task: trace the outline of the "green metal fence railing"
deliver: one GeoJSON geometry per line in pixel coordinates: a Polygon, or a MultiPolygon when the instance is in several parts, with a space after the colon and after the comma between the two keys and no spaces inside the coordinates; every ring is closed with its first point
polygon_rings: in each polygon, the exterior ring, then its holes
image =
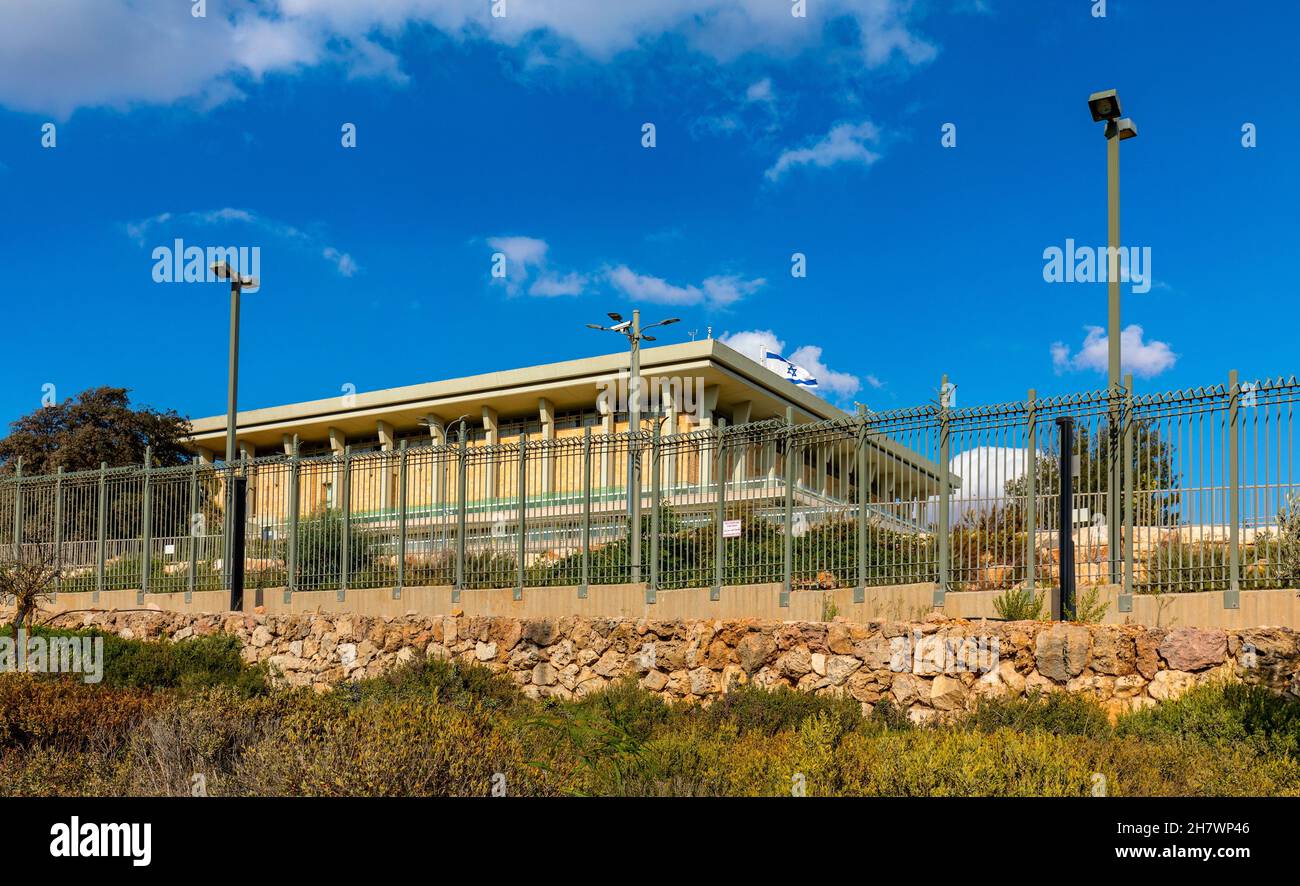
{"type": "Polygon", "coordinates": [[[1294,410],[1300,391],[1296,378],[1240,383],[1234,372],[1223,385],[1139,396],[1131,388],[1047,398],[959,409],[945,392],[935,404],[809,424],[776,419],[731,426],[720,420],[687,433],[665,434],[661,417],[649,412],[639,433],[531,439],[484,445],[452,433],[447,443],[304,457],[298,454],[164,468],[146,465],[31,476],[17,463],[0,481],[1,546],[12,557],[33,549],[52,550],[61,567],[58,593],[193,592],[228,587],[223,538],[232,476],[246,478],[245,586],[293,593],[378,588],[448,585],[455,589],[569,587],[584,597],[590,584],[644,583],[648,603],[660,590],[701,586],[717,597],[730,585],[779,583],[783,602],[794,591],[882,586],[934,582],[937,602],[952,591],[1052,587],[1061,580],[1057,541],[1064,530],[1074,539],[1076,585],[1121,585],[1121,611],[1136,593],[1221,591],[1225,607],[1237,607],[1239,590],[1300,585],[1300,488],[1294,473],[1294,410]],[[1074,446],[1070,465],[1061,464],[1056,418],[1073,418],[1074,446]],[[1070,525],[1063,527],[1057,492],[1063,469],[1074,475],[1070,525]],[[1122,486],[1110,489],[1114,459],[1122,486]]]}

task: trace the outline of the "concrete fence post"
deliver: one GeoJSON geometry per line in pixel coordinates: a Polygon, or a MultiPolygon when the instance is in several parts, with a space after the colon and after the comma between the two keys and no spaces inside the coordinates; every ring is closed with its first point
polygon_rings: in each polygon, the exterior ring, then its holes
{"type": "Polygon", "coordinates": [[[1124,407],[1123,432],[1123,513],[1124,521],[1123,544],[1123,586],[1118,601],[1118,612],[1131,612],[1133,604],[1133,588],[1135,569],[1135,531],[1133,453],[1135,428],[1133,374],[1126,374],[1124,381],[1126,391],[1124,407]]]}
{"type": "Polygon", "coordinates": [[[187,556],[187,568],[185,603],[192,603],[193,593],[196,588],[197,578],[198,547],[200,534],[196,531],[202,527],[202,522],[195,519],[199,514],[199,496],[198,463],[197,459],[191,462],[189,497],[189,517],[187,531],[189,538],[187,556]]]}
{"type": "Polygon", "coordinates": [[[12,518],[13,540],[13,557],[15,561],[21,560],[22,551],[23,519],[22,505],[23,493],[23,459],[20,455],[17,460],[14,482],[14,501],[12,518]]]}
{"type": "Polygon", "coordinates": [[[455,581],[452,592],[452,603],[460,602],[465,582],[466,531],[467,525],[467,463],[468,457],[466,424],[461,420],[458,433],[457,470],[457,527],[455,557],[455,581]]]}
{"type": "Polygon", "coordinates": [[[1240,489],[1240,388],[1238,370],[1230,370],[1228,387],[1229,471],[1229,509],[1228,520],[1229,537],[1228,541],[1229,555],[1229,587],[1223,598],[1223,609],[1238,609],[1240,605],[1240,489]]]}
{"type": "Polygon", "coordinates": [[[63,516],[64,494],[63,477],[64,471],[63,466],[59,465],[56,472],[55,489],[55,505],[53,535],[54,548],[55,588],[55,594],[51,599],[57,599],[57,591],[62,587],[63,537],[63,516]]]}
{"type": "Polygon", "coordinates": [[[588,597],[590,574],[591,523],[592,507],[592,468],[593,464],[592,453],[592,434],[590,426],[584,426],[583,443],[581,537],[581,572],[577,595],[581,599],[588,597]]]}
{"type": "Polygon", "coordinates": [[[796,480],[796,446],[793,407],[786,407],[784,435],[785,442],[784,463],[784,486],[782,556],[783,579],[779,603],[779,607],[789,607],[793,581],[793,554],[794,488],[796,480]]]}
{"type": "Polygon", "coordinates": [[[147,447],[144,460],[141,540],[141,567],[140,588],[137,594],[137,605],[144,605],[145,595],[149,592],[152,568],[152,463],[153,455],[152,447],[147,447]]]}
{"type": "Polygon", "coordinates": [[[868,424],[865,414],[859,418],[859,425],[856,440],[856,462],[858,518],[857,523],[857,579],[853,594],[853,603],[864,603],[868,575],[869,516],[868,509],[870,490],[870,481],[868,477],[868,424]]]}
{"type": "Polygon", "coordinates": [[[101,462],[98,489],[97,503],[98,507],[96,531],[97,535],[96,554],[97,558],[96,575],[96,585],[91,602],[98,603],[106,582],[106,546],[107,524],[107,462],[101,462]]]}
{"type": "Polygon", "coordinates": [[[291,603],[293,594],[298,588],[300,494],[301,477],[300,446],[299,438],[296,433],[293,438],[290,465],[290,485],[287,536],[287,564],[286,587],[284,593],[284,603],[291,603]]]}
{"type": "Polygon", "coordinates": [[[651,459],[651,516],[649,562],[649,581],[645,594],[645,603],[650,604],[656,603],[660,577],[660,534],[662,529],[661,468],[662,452],[661,425],[657,416],[653,424],[651,459]]]}
{"type": "Polygon", "coordinates": [[[408,481],[408,441],[404,439],[399,443],[398,498],[398,534],[397,571],[396,584],[392,591],[392,599],[401,599],[402,591],[406,583],[406,568],[408,533],[407,517],[408,507],[407,489],[408,481]]]}
{"type": "Polygon", "coordinates": [[[351,446],[347,444],[344,448],[341,481],[340,499],[342,511],[342,520],[340,550],[340,569],[339,586],[336,597],[338,602],[345,602],[350,579],[352,505],[351,500],[351,446]]]}
{"type": "Polygon", "coordinates": [[[938,586],[933,595],[933,605],[938,608],[943,607],[950,582],[950,478],[949,474],[950,446],[949,414],[950,392],[948,376],[944,374],[941,381],[939,413],[939,469],[940,473],[937,536],[938,586]]]}
{"type": "Polygon", "coordinates": [[[727,475],[724,437],[726,421],[720,418],[714,432],[715,492],[715,551],[714,580],[710,592],[710,601],[719,601],[722,586],[725,580],[725,537],[724,533],[726,490],[727,475]]]}
{"type": "Polygon", "coordinates": [[[516,584],[511,597],[515,600],[522,600],[526,576],[527,530],[527,481],[528,441],[527,436],[521,433],[518,446],[517,512],[517,527],[518,533],[516,554],[517,558],[517,573],[516,584]]]}

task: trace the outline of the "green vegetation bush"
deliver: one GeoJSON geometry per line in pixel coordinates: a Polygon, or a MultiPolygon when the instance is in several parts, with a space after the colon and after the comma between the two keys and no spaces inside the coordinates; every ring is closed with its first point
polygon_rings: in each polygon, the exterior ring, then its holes
{"type": "Polygon", "coordinates": [[[484,795],[502,787],[510,795],[816,795],[930,796],[943,795],[1088,795],[1099,772],[1114,795],[1300,795],[1300,703],[1257,687],[1232,684],[1203,685],[1177,701],[1110,720],[1088,696],[1051,693],[1016,699],[983,698],[977,709],[945,724],[917,725],[885,700],[866,713],[850,698],[741,686],[709,705],[668,703],[628,678],[575,701],[529,699],[509,679],[475,663],[418,658],[381,676],[339,686],[329,692],[266,688],[264,672],[243,665],[232,645],[220,637],[152,644],[114,639],[110,679],[92,686],[70,677],[0,674],[0,795],[174,795],[190,793],[194,773],[203,773],[211,795],[484,795]]]}
{"type": "Polygon", "coordinates": [[[1060,736],[1079,736],[1099,739],[1112,735],[1112,728],[1104,711],[1091,699],[1085,696],[1066,693],[1041,693],[1031,690],[1025,698],[1005,698],[991,697],[984,699],[976,710],[968,714],[961,723],[974,731],[990,733],[1000,730],[1010,730],[1021,733],[1035,733],[1042,732],[1060,736]]]}
{"type": "Polygon", "coordinates": [[[1247,746],[1262,754],[1282,756],[1300,760],[1300,705],[1262,687],[1229,683],[1199,687],[1178,699],[1134,714],[1121,721],[1118,731],[1119,736],[1151,740],[1174,736],[1221,748],[1247,746]]]}
{"type": "Polygon", "coordinates": [[[1036,593],[1030,588],[1008,589],[993,600],[993,605],[999,617],[1009,621],[1027,620],[1034,621],[1043,619],[1045,603],[1045,593],[1036,593]]]}
{"type": "MultiPolygon", "coordinates": [[[[244,696],[264,694],[269,688],[267,669],[261,665],[251,665],[243,661],[237,639],[231,635],[219,634],[189,638],[176,642],[141,642],[95,631],[74,631],[37,627],[30,632],[30,636],[55,637],[97,637],[103,639],[103,686],[163,690],[175,689],[193,691],[209,687],[226,686],[244,696]]],[[[0,634],[10,634],[10,626],[0,626],[0,634]]]]}

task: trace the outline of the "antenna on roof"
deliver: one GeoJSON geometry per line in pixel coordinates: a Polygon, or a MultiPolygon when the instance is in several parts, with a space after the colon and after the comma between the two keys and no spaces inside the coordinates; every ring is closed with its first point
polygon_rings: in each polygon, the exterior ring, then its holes
{"type": "Polygon", "coordinates": [[[692,329],[689,333],[691,341],[695,341],[698,334],[698,330],[692,329]]]}
{"type": "Polygon", "coordinates": [[[713,336],[712,335],[712,329],[711,325],[707,327],[707,331],[708,339],[712,340],[713,336]]]}

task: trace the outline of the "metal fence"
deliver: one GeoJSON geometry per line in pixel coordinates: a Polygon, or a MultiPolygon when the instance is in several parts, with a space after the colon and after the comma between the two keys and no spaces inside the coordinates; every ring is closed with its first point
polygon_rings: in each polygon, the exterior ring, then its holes
{"type": "Polygon", "coordinates": [[[232,474],[246,478],[246,586],[298,592],[441,585],[457,589],[573,586],[581,596],[590,584],[645,583],[648,601],[661,589],[779,582],[784,603],[790,591],[936,582],[939,592],[1055,587],[1062,578],[1058,552],[1063,515],[1074,544],[1077,585],[1121,584],[1121,611],[1136,593],[1222,590],[1230,608],[1241,588],[1287,587],[1300,583],[1300,488],[1293,473],[1295,378],[1239,384],[1234,373],[1225,385],[1136,397],[1128,388],[989,406],[956,409],[946,385],[939,403],[812,424],[774,420],[667,435],[654,414],[640,433],[573,435],[490,445],[471,444],[463,426],[454,442],[320,457],[276,456],[217,466],[129,467],[28,477],[18,470],[0,480],[0,543],[6,551],[52,550],[62,569],[58,592],[211,590],[229,587],[225,548],[232,474]],[[1074,504],[1064,516],[1058,494],[1063,469],[1073,476],[1074,504]],[[1073,451],[1062,460],[1059,435],[1063,418],[1073,423],[1073,451]]]}

